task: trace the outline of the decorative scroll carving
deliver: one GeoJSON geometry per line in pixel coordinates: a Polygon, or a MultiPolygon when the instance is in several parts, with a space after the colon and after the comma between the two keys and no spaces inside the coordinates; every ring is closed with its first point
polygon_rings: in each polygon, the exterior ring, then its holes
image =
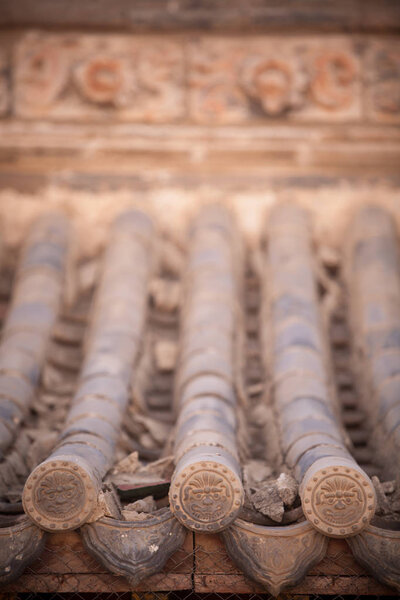
{"type": "Polygon", "coordinates": [[[15,110],[19,116],[32,117],[87,119],[110,115],[110,110],[117,111],[118,117],[124,120],[158,122],[173,120],[182,115],[184,106],[182,82],[183,72],[183,54],[181,46],[175,42],[137,37],[101,35],[54,34],[30,33],[21,42],[17,48],[15,66],[15,110]]]}
{"type": "Polygon", "coordinates": [[[378,580],[394,588],[400,592],[400,531],[395,531],[384,529],[370,525],[364,531],[357,535],[348,539],[347,542],[351,549],[354,556],[359,563],[378,580]]]}
{"type": "Polygon", "coordinates": [[[251,60],[249,64],[244,67],[242,75],[244,86],[252,102],[257,102],[261,111],[270,116],[280,115],[286,111],[299,108],[305,101],[305,91],[306,79],[304,74],[301,69],[301,65],[295,63],[298,61],[287,61],[271,57],[266,59],[260,58],[251,60]]]}
{"type": "Polygon", "coordinates": [[[105,105],[109,104],[118,107],[126,106],[133,98],[135,83],[130,70],[128,61],[116,57],[104,56],[96,56],[89,59],[78,66],[75,72],[75,79],[80,91],[85,99],[96,104],[105,105]]]}
{"type": "Polygon", "coordinates": [[[334,119],[359,118],[361,114],[359,59],[351,41],[342,37],[316,38],[303,37],[269,38],[210,38],[204,35],[194,40],[188,37],[177,40],[153,37],[101,34],[50,34],[31,32],[20,41],[15,54],[15,110],[18,115],[31,118],[38,117],[71,119],[109,118],[111,114],[123,121],[164,122],[185,119],[201,122],[236,123],[288,115],[300,119],[334,119]]]}
{"type": "Polygon", "coordinates": [[[34,35],[28,35],[21,47],[17,49],[17,56],[15,70],[16,95],[15,99],[17,113],[20,106],[24,113],[24,105],[33,112],[50,108],[66,87],[68,79],[68,45],[59,37],[45,37],[41,39],[34,35]]]}
{"type": "Polygon", "coordinates": [[[384,122],[399,122],[400,118],[400,45],[398,41],[393,39],[385,43],[372,43],[367,52],[366,69],[366,73],[368,78],[367,97],[367,103],[369,116],[384,122]]]}
{"type": "Polygon", "coordinates": [[[277,116],[300,105],[304,100],[305,80],[302,65],[295,59],[291,61],[280,52],[275,51],[269,43],[261,45],[251,42],[244,45],[243,41],[207,40],[203,38],[189,47],[189,55],[191,63],[189,74],[189,94],[190,116],[198,121],[233,122],[242,122],[252,117],[277,116]]]}
{"type": "Polygon", "coordinates": [[[26,517],[23,521],[11,526],[0,528],[0,584],[4,584],[19,577],[26,567],[39,557],[44,547],[46,534],[26,517]]]}
{"type": "Polygon", "coordinates": [[[285,527],[267,527],[256,525],[238,519],[232,525],[221,534],[225,542],[228,553],[232,559],[247,576],[266,587],[269,593],[276,596],[284,590],[299,583],[311,567],[321,561],[325,555],[328,541],[326,537],[319,533],[307,522],[285,527]]]}
{"type": "MultiPolygon", "coordinates": [[[[182,119],[205,123],[241,123],[263,119],[288,117],[298,120],[333,120],[360,119],[362,115],[361,96],[365,92],[367,116],[375,121],[398,122],[400,113],[400,43],[394,39],[382,41],[370,37],[363,48],[357,48],[351,38],[342,36],[263,38],[255,35],[250,38],[200,36],[193,40],[189,35],[178,40],[155,36],[29,32],[16,46],[14,66],[14,110],[18,116],[33,118],[67,119],[116,118],[123,121],[166,122],[182,119]]],[[[5,114],[9,105],[5,55],[0,55],[0,114],[5,114]]]]}
{"type": "Polygon", "coordinates": [[[354,95],[354,84],[357,74],[355,63],[353,57],[347,53],[339,51],[330,51],[318,55],[314,63],[315,74],[311,83],[311,94],[316,103],[326,109],[334,111],[346,108],[352,103],[354,95]]]}
{"type": "Polygon", "coordinates": [[[161,570],[168,558],[183,544],[186,534],[185,528],[177,521],[167,508],[163,514],[141,521],[120,521],[105,517],[94,523],[84,525],[81,530],[82,538],[87,550],[92,554],[108,569],[115,574],[125,576],[132,586],[137,585],[139,581],[161,570]]]}
{"type": "Polygon", "coordinates": [[[246,41],[235,39],[201,39],[189,46],[189,107],[191,117],[200,122],[212,121],[223,123],[243,122],[264,117],[276,117],[289,114],[300,118],[356,118],[360,116],[360,83],[358,59],[350,43],[345,39],[332,38],[328,41],[302,38],[279,40],[262,40],[255,38],[246,41]]]}

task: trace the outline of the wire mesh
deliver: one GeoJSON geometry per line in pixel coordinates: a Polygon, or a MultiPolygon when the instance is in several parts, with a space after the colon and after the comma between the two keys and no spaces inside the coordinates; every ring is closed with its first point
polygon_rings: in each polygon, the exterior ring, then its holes
{"type": "MultiPolygon", "coordinates": [[[[168,560],[161,572],[147,578],[133,588],[125,578],[114,575],[86,552],[77,533],[67,535],[51,535],[45,549],[39,558],[27,568],[21,577],[0,591],[0,600],[56,600],[266,600],[272,597],[259,585],[250,580],[236,567],[227,554],[222,540],[217,536],[195,535],[189,533],[182,548],[168,560]]],[[[309,571],[303,580],[292,588],[280,594],[279,598],[306,598],[310,600],[374,598],[378,600],[397,597],[398,593],[378,583],[359,566],[342,540],[331,540],[326,557],[309,571]]]]}
{"type": "MultiPolygon", "coordinates": [[[[200,594],[193,592],[166,591],[164,592],[138,592],[110,593],[80,593],[62,594],[58,593],[52,594],[38,594],[30,593],[18,594],[14,600],[271,600],[273,597],[266,593],[254,594],[242,594],[226,593],[222,594],[216,593],[200,594]]],[[[335,595],[333,596],[328,593],[323,595],[305,594],[299,594],[294,591],[283,593],[279,595],[279,600],[357,600],[364,597],[356,594],[342,595],[335,595]]],[[[367,597],[372,600],[390,600],[394,596],[380,595],[368,595],[367,597]]]]}

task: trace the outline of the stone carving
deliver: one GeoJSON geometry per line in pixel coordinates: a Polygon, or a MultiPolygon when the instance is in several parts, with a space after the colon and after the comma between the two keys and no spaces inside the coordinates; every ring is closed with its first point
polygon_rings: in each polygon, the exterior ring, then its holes
{"type": "Polygon", "coordinates": [[[63,461],[53,461],[44,464],[31,474],[26,483],[23,496],[24,511],[42,528],[49,531],[62,530],[79,527],[91,514],[97,502],[97,496],[92,482],[88,481],[88,476],[84,469],[77,465],[73,466],[63,461]]]}
{"type": "Polygon", "coordinates": [[[31,109],[33,116],[38,116],[44,111],[49,110],[67,85],[68,77],[68,50],[70,46],[63,40],[52,36],[40,38],[34,34],[29,34],[21,46],[17,48],[15,70],[15,101],[17,114],[21,108],[23,114],[26,107],[31,109]]]}
{"type": "Polygon", "coordinates": [[[69,118],[85,120],[109,115],[111,110],[117,111],[118,118],[123,120],[161,122],[175,119],[183,115],[183,52],[179,44],[170,40],[164,41],[138,37],[105,35],[47,34],[34,32],[25,36],[17,47],[15,58],[15,109],[17,114],[24,117],[69,118]]]}
{"type": "Polygon", "coordinates": [[[301,90],[302,68],[297,68],[278,53],[273,51],[267,46],[267,52],[253,51],[253,44],[243,46],[243,42],[233,41],[207,40],[203,38],[190,47],[189,57],[191,61],[189,85],[189,101],[191,117],[198,121],[233,122],[242,122],[252,117],[276,116],[301,103],[301,90]]]}
{"type": "Polygon", "coordinates": [[[354,83],[357,75],[357,71],[354,59],[350,54],[339,51],[329,51],[319,55],[315,60],[313,65],[315,73],[311,83],[311,95],[314,101],[322,107],[328,110],[333,111],[347,108],[351,105],[354,95],[354,83]]]}
{"type": "MultiPolygon", "coordinates": [[[[60,119],[108,118],[112,113],[122,121],[165,122],[183,118],[199,122],[236,123],[286,116],[297,119],[337,120],[361,118],[361,85],[365,82],[366,106],[369,118],[386,122],[398,122],[400,113],[400,48],[398,40],[380,41],[372,38],[361,52],[349,38],[336,36],[314,37],[247,38],[221,37],[173,40],[152,36],[135,36],[100,34],[52,34],[29,32],[16,46],[14,66],[14,109],[17,115],[30,118],[41,117],[60,119]],[[366,55],[361,73],[360,55],[366,55]]],[[[0,115],[8,110],[9,98],[5,56],[0,54],[0,115]]]]}
{"type": "Polygon", "coordinates": [[[136,521],[120,521],[105,517],[95,523],[84,525],[81,530],[82,539],[88,551],[92,554],[108,569],[115,574],[124,576],[132,586],[137,585],[142,579],[160,571],[167,560],[183,543],[186,535],[185,529],[173,516],[169,510],[165,509],[163,513],[146,520],[136,521]]]}
{"type": "Polygon", "coordinates": [[[384,529],[369,525],[366,529],[359,534],[348,539],[347,542],[350,547],[355,558],[363,567],[381,582],[394,588],[400,593],[400,531],[396,531],[384,529]]]}
{"type": "Polygon", "coordinates": [[[264,59],[260,58],[249,61],[245,61],[245,64],[242,75],[244,86],[251,101],[259,103],[260,112],[270,116],[277,116],[289,110],[300,108],[305,101],[305,87],[307,82],[305,73],[302,70],[301,66],[296,60],[290,61],[286,61],[271,57],[264,59]]]}
{"type": "Polygon", "coordinates": [[[201,38],[189,46],[189,109],[191,117],[200,122],[214,121],[220,123],[233,123],[268,117],[276,117],[288,114],[300,119],[309,118],[357,118],[361,115],[359,69],[357,56],[348,40],[333,38],[326,40],[307,39],[263,40],[259,38],[244,41],[233,38],[212,40],[201,38]]]}
{"type": "Polygon", "coordinates": [[[39,557],[44,547],[46,537],[46,533],[33,524],[26,516],[22,521],[4,528],[0,528],[0,584],[4,584],[19,577],[27,566],[39,557]]]}
{"type": "Polygon", "coordinates": [[[102,105],[110,104],[116,107],[122,107],[127,105],[132,99],[135,84],[130,70],[128,61],[121,58],[109,56],[95,56],[79,65],[75,72],[75,78],[78,86],[84,98],[91,102],[102,105]]]}
{"type": "Polygon", "coordinates": [[[284,590],[299,583],[311,567],[321,561],[325,555],[328,541],[326,537],[319,533],[307,522],[285,527],[267,527],[256,525],[238,519],[231,526],[222,533],[228,553],[232,559],[247,576],[266,587],[269,593],[276,596],[284,590]]]}
{"type": "MultiPolygon", "coordinates": [[[[180,40],[163,39],[158,36],[134,36],[103,34],[52,34],[30,32],[16,45],[14,65],[14,109],[17,115],[30,118],[41,117],[60,119],[108,118],[112,114],[122,121],[165,122],[182,118],[199,122],[234,123],[285,116],[302,120],[312,119],[325,120],[361,119],[362,85],[364,81],[368,116],[376,121],[398,122],[400,113],[400,46],[397,40],[381,41],[370,39],[363,50],[357,49],[351,39],[339,36],[262,38],[253,36],[245,41],[241,38],[200,36],[194,40],[185,37],[180,40]],[[360,58],[365,57],[362,73],[360,58]]],[[[4,114],[9,106],[6,56],[0,54],[0,114],[4,114]]]]}
{"type": "MultiPolygon", "coordinates": [[[[268,38],[254,37],[250,39],[200,36],[194,40],[188,37],[176,40],[150,36],[98,34],[50,34],[32,31],[21,39],[15,53],[15,110],[18,116],[31,118],[72,119],[109,118],[111,114],[123,121],[164,122],[185,119],[199,122],[234,123],[287,116],[299,119],[328,119],[359,118],[361,114],[361,81],[358,55],[351,40],[342,37],[316,38],[304,37],[268,38]]],[[[395,76],[391,74],[392,88],[396,87],[395,76]]]]}
{"type": "Polygon", "coordinates": [[[371,118],[379,120],[383,122],[399,122],[400,118],[400,43],[396,40],[391,40],[387,43],[372,43],[367,52],[366,68],[366,72],[368,80],[367,95],[367,101],[368,113],[371,118]]]}
{"type": "Polygon", "coordinates": [[[350,466],[327,466],[309,474],[303,482],[301,493],[303,510],[308,520],[320,531],[331,537],[343,537],[355,534],[365,527],[374,515],[375,509],[375,494],[371,483],[361,470],[350,466]]]}

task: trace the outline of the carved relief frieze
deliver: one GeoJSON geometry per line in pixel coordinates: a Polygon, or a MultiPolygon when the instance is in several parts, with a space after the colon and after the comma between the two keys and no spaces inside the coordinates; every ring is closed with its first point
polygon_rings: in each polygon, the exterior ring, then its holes
{"type": "Polygon", "coordinates": [[[40,117],[65,119],[72,118],[82,119],[116,117],[122,120],[157,122],[170,121],[183,115],[183,58],[181,46],[171,40],[147,40],[136,36],[110,35],[47,34],[34,32],[26,35],[18,45],[15,55],[15,110],[18,115],[31,118],[40,117]]]}
{"type": "MultiPolygon", "coordinates": [[[[400,43],[395,40],[379,40],[374,36],[360,42],[355,36],[346,35],[306,36],[174,36],[123,34],[51,33],[32,31],[22,35],[14,50],[13,79],[13,110],[18,117],[31,118],[131,121],[147,123],[186,122],[205,124],[237,124],[276,120],[290,120],[302,122],[339,122],[367,120],[396,123],[400,117],[400,43]]],[[[0,115],[9,105],[4,62],[0,55],[0,115]]]]}
{"type": "Polygon", "coordinates": [[[254,119],[287,117],[325,119],[359,118],[361,114],[360,65],[355,49],[348,40],[303,38],[281,39],[271,37],[263,40],[259,38],[226,39],[222,38],[211,40],[202,38],[192,43],[189,50],[189,108],[192,118],[200,122],[211,121],[218,123],[238,123],[254,119]]]}

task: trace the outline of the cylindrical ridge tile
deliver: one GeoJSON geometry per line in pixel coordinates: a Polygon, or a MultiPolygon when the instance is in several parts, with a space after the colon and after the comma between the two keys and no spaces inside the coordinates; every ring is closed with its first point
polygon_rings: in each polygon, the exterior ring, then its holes
{"type": "Polygon", "coordinates": [[[238,318],[241,269],[240,246],[238,237],[229,213],[221,207],[206,207],[192,224],[189,240],[189,254],[184,285],[185,302],[182,311],[180,353],[175,384],[175,406],[178,416],[174,448],[175,468],[171,483],[169,496],[171,509],[180,522],[191,530],[211,533],[223,530],[236,518],[242,505],[244,496],[236,440],[236,427],[234,377],[234,364],[235,334],[240,322],[238,318]]]}
{"type": "Polygon", "coordinates": [[[361,208],[355,215],[349,229],[346,248],[346,280],[348,291],[350,319],[353,337],[357,342],[353,348],[353,358],[361,396],[364,400],[363,406],[373,427],[371,439],[371,443],[376,452],[376,460],[381,463],[385,477],[392,478],[397,477],[400,461],[400,449],[397,442],[400,431],[400,423],[395,415],[400,402],[400,259],[399,240],[394,219],[389,212],[378,206],[368,205],[361,208]]]}
{"type": "Polygon", "coordinates": [[[99,481],[92,473],[91,465],[79,456],[68,454],[64,457],[60,455],[52,457],[45,461],[37,468],[33,472],[28,479],[24,488],[23,499],[24,509],[27,515],[40,527],[48,531],[67,530],[79,527],[90,517],[96,505],[99,488],[99,481]]]}
{"type": "Polygon", "coordinates": [[[295,205],[280,204],[272,210],[269,223],[269,235],[263,298],[266,321],[264,351],[272,381],[273,396],[281,434],[281,443],[284,460],[300,483],[300,495],[305,516],[316,529],[330,537],[345,537],[359,533],[369,522],[374,514],[376,500],[372,483],[347,450],[342,428],[331,389],[329,355],[324,340],[313,262],[312,240],[307,213],[295,205]]]}
{"type": "Polygon", "coordinates": [[[28,410],[33,398],[43,365],[46,350],[51,331],[56,321],[61,301],[61,295],[67,259],[70,230],[68,220],[60,214],[48,214],[39,218],[31,227],[20,256],[15,279],[10,306],[4,322],[0,350],[0,411],[5,415],[0,434],[0,452],[5,452],[15,440],[20,422],[28,410]],[[11,403],[16,408],[12,411],[11,403]]]}
{"type": "Polygon", "coordinates": [[[370,521],[374,515],[376,502],[374,489],[364,471],[350,458],[325,457],[315,461],[303,477],[300,489],[304,514],[309,521],[320,531],[331,537],[347,537],[359,533],[370,521]]]}
{"type": "Polygon", "coordinates": [[[75,529],[89,520],[96,507],[103,477],[112,465],[115,447],[128,401],[131,373],[138,355],[139,345],[145,322],[147,299],[147,290],[152,270],[154,229],[151,220],[143,213],[133,210],[119,216],[113,224],[90,319],[90,326],[85,346],[85,354],[78,387],[57,446],[48,459],[36,468],[27,479],[23,494],[24,510],[38,526],[50,531],[75,529]]]}
{"type": "Polygon", "coordinates": [[[240,474],[234,466],[225,460],[221,451],[218,460],[207,460],[207,455],[203,456],[199,451],[191,462],[184,466],[178,463],[170,490],[170,501],[174,513],[180,522],[191,530],[212,533],[223,530],[232,523],[237,516],[243,503],[243,489],[240,474]]]}

